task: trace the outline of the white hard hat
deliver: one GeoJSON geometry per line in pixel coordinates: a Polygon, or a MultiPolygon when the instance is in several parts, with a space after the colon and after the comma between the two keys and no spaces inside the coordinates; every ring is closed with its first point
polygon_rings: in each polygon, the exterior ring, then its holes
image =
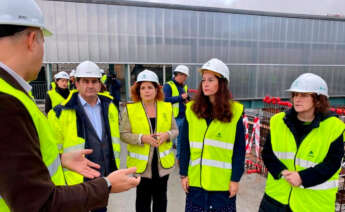
{"type": "Polygon", "coordinates": [[[101,74],[104,74],[106,72],[102,69],[100,69],[101,74]]]}
{"type": "Polygon", "coordinates": [[[137,82],[147,81],[151,82],[155,82],[155,83],[159,84],[159,80],[157,75],[153,72],[149,70],[145,69],[145,70],[139,73],[137,77],[137,82]]]}
{"type": "Polygon", "coordinates": [[[228,83],[229,81],[230,73],[229,69],[225,63],[224,63],[220,60],[216,58],[213,58],[206,62],[199,70],[201,72],[207,70],[217,73],[218,73],[223,76],[223,77],[227,79],[228,83]]]}
{"type": "Polygon", "coordinates": [[[74,69],[70,72],[69,76],[71,77],[74,77],[75,75],[75,70],[74,69]]]}
{"type": "Polygon", "coordinates": [[[54,78],[56,79],[54,80],[61,79],[69,79],[69,76],[66,72],[62,71],[60,72],[56,74],[55,74],[54,78]]]}
{"type": "Polygon", "coordinates": [[[44,18],[42,13],[40,9],[35,0],[0,0],[0,25],[15,25],[22,26],[35,27],[40,28],[43,32],[45,36],[49,36],[53,34],[45,28],[44,23],[44,18]]]}
{"type": "Polygon", "coordinates": [[[176,72],[182,73],[187,75],[188,77],[189,75],[189,68],[187,66],[183,65],[178,65],[174,70],[173,72],[175,73],[176,72]]]}
{"type": "Polygon", "coordinates": [[[325,81],[319,76],[315,74],[311,73],[305,73],[301,75],[291,84],[290,88],[286,91],[290,92],[294,92],[309,93],[307,92],[315,93],[319,95],[323,95],[327,97],[328,97],[328,87],[325,81]]]}
{"type": "Polygon", "coordinates": [[[77,66],[76,70],[75,77],[85,77],[96,78],[100,78],[102,77],[100,69],[94,62],[88,61],[84,61],[77,66]]]}

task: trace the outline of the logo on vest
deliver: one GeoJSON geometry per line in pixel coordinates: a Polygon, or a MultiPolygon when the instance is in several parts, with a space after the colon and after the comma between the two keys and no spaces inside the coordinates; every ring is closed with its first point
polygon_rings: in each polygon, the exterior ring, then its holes
{"type": "Polygon", "coordinates": [[[312,152],[311,150],[308,154],[308,157],[313,158],[314,156],[313,150],[312,152]]]}
{"type": "Polygon", "coordinates": [[[165,112],[163,115],[164,120],[167,121],[168,121],[167,114],[165,112]]]}
{"type": "Polygon", "coordinates": [[[218,132],[216,136],[218,138],[222,137],[221,132],[218,132]]]}

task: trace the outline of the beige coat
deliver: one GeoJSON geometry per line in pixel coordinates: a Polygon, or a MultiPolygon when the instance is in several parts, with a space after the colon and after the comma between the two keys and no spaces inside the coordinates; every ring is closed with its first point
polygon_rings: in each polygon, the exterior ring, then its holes
{"type": "MultiPolygon", "coordinates": [[[[121,141],[122,141],[128,144],[141,145],[141,138],[142,134],[133,134],[131,128],[131,127],[126,108],[125,108],[122,114],[122,118],[120,122],[120,135],[121,141]]],[[[149,158],[146,170],[141,175],[142,177],[149,178],[151,179],[152,177],[151,162],[152,164],[153,153],[154,147],[150,146],[149,158]]],[[[170,136],[170,141],[171,141],[176,138],[179,132],[178,131],[177,125],[173,115],[171,126],[171,130],[169,131],[168,132],[170,136]]],[[[158,168],[159,176],[162,177],[166,175],[171,173],[175,167],[175,166],[169,169],[165,169],[161,166],[160,159],[158,156],[158,168]]]]}

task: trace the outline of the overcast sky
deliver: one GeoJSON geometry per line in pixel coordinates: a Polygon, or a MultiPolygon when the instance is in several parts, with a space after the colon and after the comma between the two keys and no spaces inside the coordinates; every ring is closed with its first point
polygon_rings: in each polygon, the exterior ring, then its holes
{"type": "Polygon", "coordinates": [[[174,4],[188,5],[201,6],[216,7],[237,9],[252,10],[260,11],[279,12],[297,14],[322,15],[338,15],[345,16],[345,0],[187,0],[128,0],[131,1],[137,1],[174,4]]]}

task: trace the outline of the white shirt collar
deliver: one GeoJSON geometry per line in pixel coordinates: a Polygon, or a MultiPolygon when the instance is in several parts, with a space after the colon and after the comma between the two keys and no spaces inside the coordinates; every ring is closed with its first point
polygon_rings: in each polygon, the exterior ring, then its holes
{"type": "MultiPolygon", "coordinates": [[[[79,93],[78,95],[79,99],[83,107],[84,106],[89,105],[83,98],[79,93]]],[[[99,98],[97,98],[97,102],[96,105],[99,105],[101,103],[99,98]]]]}
{"type": "Polygon", "coordinates": [[[31,91],[32,87],[29,83],[26,82],[23,78],[10,68],[1,62],[0,63],[0,67],[2,68],[15,79],[24,90],[28,93],[31,91]]]}

